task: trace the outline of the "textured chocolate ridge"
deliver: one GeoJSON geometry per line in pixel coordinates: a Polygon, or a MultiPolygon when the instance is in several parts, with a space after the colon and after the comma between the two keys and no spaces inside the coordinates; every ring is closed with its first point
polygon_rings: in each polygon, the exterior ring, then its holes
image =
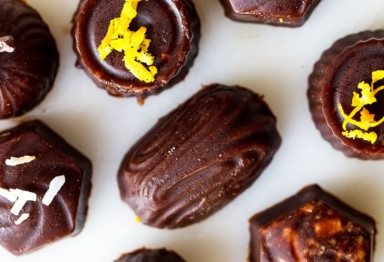
{"type": "Polygon", "coordinates": [[[334,148],[343,151],[346,156],[364,159],[382,159],[384,156],[384,148],[380,148],[373,150],[365,148],[359,149],[352,144],[357,141],[343,137],[341,134],[336,134],[332,129],[328,120],[324,112],[324,101],[326,95],[323,88],[330,84],[325,81],[329,78],[329,74],[335,73],[328,71],[330,67],[339,62],[338,59],[345,50],[350,50],[357,44],[370,41],[376,41],[376,39],[380,39],[380,41],[384,41],[384,30],[377,31],[366,31],[355,34],[349,35],[335,42],[328,50],[324,51],[319,61],[315,63],[313,71],[309,77],[309,87],[307,93],[309,105],[313,120],[317,128],[325,140],[329,141],[334,148]]]}
{"type": "Polygon", "coordinates": [[[298,27],[302,25],[306,21],[320,1],[321,0],[273,0],[255,1],[245,0],[241,1],[237,0],[220,0],[220,1],[224,8],[226,16],[234,21],[252,23],[256,23],[267,24],[275,26],[298,27]]]}
{"type": "Polygon", "coordinates": [[[117,260],[114,261],[117,262],[185,262],[178,254],[173,251],[170,251],[163,248],[161,249],[153,249],[141,248],[130,253],[124,254],[117,260]]]}
{"type": "MultiPolygon", "coordinates": [[[[157,43],[152,41],[149,48],[149,52],[155,56],[155,60],[154,65],[158,67],[158,72],[153,83],[145,83],[137,79],[126,69],[122,69],[120,64],[123,56],[115,52],[104,60],[113,64],[113,60],[118,61],[118,69],[114,72],[108,69],[111,65],[106,66],[100,62],[94,47],[89,47],[90,43],[86,33],[89,30],[91,21],[89,17],[100,0],[82,0],[74,16],[74,26],[72,29],[72,34],[74,38],[74,49],[78,58],[77,62],[78,66],[82,68],[100,88],[106,89],[109,94],[115,96],[135,96],[140,99],[144,99],[149,95],[157,94],[163,90],[171,87],[180,81],[184,79],[190,68],[193,64],[194,60],[198,53],[198,44],[200,37],[200,21],[193,3],[188,0],[162,0],[156,4],[163,6],[170,5],[172,12],[171,16],[178,16],[174,22],[175,28],[167,29],[162,33],[173,34],[173,38],[181,38],[175,42],[170,44],[177,46],[170,50],[173,54],[168,54],[167,58],[162,58],[161,53],[156,55],[156,47],[161,46],[161,50],[165,49],[165,44],[161,42],[157,43]],[[167,64],[167,61],[173,61],[169,65],[162,67],[162,64],[167,64]],[[173,49],[181,51],[177,54],[173,49]]],[[[138,21],[146,23],[151,20],[145,17],[148,11],[141,12],[142,9],[146,10],[153,0],[140,2],[138,6],[138,15],[132,22],[132,27],[138,27],[142,25],[138,21]]],[[[154,34],[159,35],[156,31],[156,25],[148,24],[147,38],[152,39],[154,34]]],[[[124,1],[120,1],[122,7],[124,1]]]]}
{"type": "Polygon", "coordinates": [[[250,262],[257,262],[277,261],[278,258],[289,261],[336,261],[333,252],[341,252],[342,261],[362,261],[357,258],[350,260],[343,256],[357,243],[353,241],[356,236],[361,234],[366,237],[365,244],[368,259],[364,259],[364,261],[373,261],[373,252],[375,245],[375,236],[376,232],[375,221],[369,216],[360,212],[346,204],[338,198],[331,194],[325,191],[317,185],[310,185],[302,189],[294,195],[275,205],[251,217],[249,221],[250,225],[251,238],[250,245],[250,262]],[[314,225],[310,223],[311,221],[323,226],[326,234],[334,230],[332,219],[334,216],[340,218],[342,226],[348,226],[348,229],[342,227],[342,234],[338,233],[333,235],[333,240],[337,243],[331,244],[332,239],[316,239],[314,232],[314,225]],[[277,230],[277,225],[272,223],[276,223],[279,221],[285,223],[283,229],[289,232],[289,223],[293,228],[290,230],[297,230],[296,235],[297,239],[289,237],[289,233],[279,232],[284,235],[284,239],[280,239],[281,235],[276,232],[267,232],[274,237],[269,238],[276,243],[265,243],[260,234],[266,230],[265,227],[274,228],[277,230]],[[332,209],[332,213],[326,212],[326,218],[322,217],[317,213],[315,218],[312,212],[307,212],[306,215],[299,216],[297,212],[301,209],[305,209],[306,205],[315,206],[314,213],[320,209],[332,209]],[[300,240],[306,242],[308,246],[302,250],[298,246],[292,247],[290,260],[288,259],[287,254],[282,252],[287,250],[288,241],[292,242],[300,240]],[[315,248],[320,252],[309,252],[310,245],[317,241],[322,242],[323,246],[315,248]],[[299,251],[308,252],[307,256],[303,259],[299,259],[302,254],[298,254],[299,251]],[[298,230],[307,227],[309,230],[298,230]],[[271,255],[271,250],[277,251],[271,255]],[[308,238],[307,242],[304,240],[308,238]]]}
{"type": "Polygon", "coordinates": [[[0,146],[1,150],[0,163],[0,187],[5,189],[16,188],[37,194],[37,202],[27,202],[22,211],[30,214],[29,218],[19,225],[15,225],[14,221],[19,217],[9,213],[13,204],[0,196],[0,228],[0,244],[15,255],[26,253],[69,235],[75,235],[79,233],[84,225],[87,209],[88,198],[90,193],[92,167],[90,161],[40,121],[31,121],[0,133],[0,146]],[[67,178],[65,183],[49,206],[45,206],[41,201],[53,177],[63,175],[67,178]],[[25,155],[36,156],[35,160],[30,163],[14,166],[5,165],[5,160],[11,157],[19,157],[25,155]]]}
{"type": "Polygon", "coordinates": [[[11,53],[4,52],[0,53],[0,118],[6,118],[18,116],[28,111],[40,103],[52,87],[58,69],[59,57],[55,41],[48,28],[37,12],[21,1],[9,0],[3,0],[0,4],[1,9],[0,14],[0,37],[9,35],[14,37],[15,50],[11,53]]]}
{"type": "Polygon", "coordinates": [[[159,120],[159,122],[130,149],[124,158],[118,174],[118,182],[122,199],[128,203],[140,218],[143,223],[160,228],[171,228],[182,227],[201,220],[207,217],[222,207],[251,185],[269,163],[282,142],[275,127],[276,120],[269,108],[260,96],[244,88],[234,86],[230,87],[215,84],[206,87],[176,109],[159,120]]]}

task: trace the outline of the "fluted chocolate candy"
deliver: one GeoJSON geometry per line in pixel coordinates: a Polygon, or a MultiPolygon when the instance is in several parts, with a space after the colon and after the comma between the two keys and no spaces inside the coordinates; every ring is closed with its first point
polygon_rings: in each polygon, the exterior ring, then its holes
{"type": "Polygon", "coordinates": [[[127,254],[123,254],[118,260],[115,260],[115,262],[186,262],[179,255],[172,251],[169,251],[163,248],[161,249],[150,249],[142,248],[127,254]]]}
{"type": "Polygon", "coordinates": [[[344,152],[347,156],[365,159],[384,159],[384,153],[384,107],[384,94],[383,90],[384,86],[384,30],[377,31],[366,31],[355,34],[349,35],[335,42],[329,49],[324,52],[319,60],[315,65],[312,73],[309,78],[308,98],[310,110],[316,126],[323,138],[330,142],[333,147],[344,152]]]}
{"type": "Polygon", "coordinates": [[[128,29],[134,31],[142,27],[147,27],[146,38],[150,40],[148,51],[154,58],[153,64],[158,70],[153,82],[145,82],[138,79],[125,67],[124,53],[113,50],[102,62],[98,49],[109,28],[111,20],[120,17],[125,0],[85,0],[80,2],[78,9],[74,17],[73,37],[75,41],[74,49],[78,57],[78,63],[99,87],[106,89],[109,94],[115,96],[135,96],[142,100],[149,95],[156,94],[164,89],[172,86],[180,81],[185,77],[193,63],[198,51],[198,42],[200,38],[200,21],[193,3],[189,0],[159,0],[139,1],[137,7],[137,15],[132,21],[128,29]]]}
{"type": "Polygon", "coordinates": [[[250,218],[251,241],[250,246],[250,262],[295,261],[299,262],[306,261],[332,261],[355,262],[373,262],[373,254],[375,230],[375,223],[372,218],[353,209],[332,195],[324,191],[318,185],[312,185],[304,188],[295,195],[272,207],[250,218]]]}
{"type": "Polygon", "coordinates": [[[269,24],[277,26],[283,26],[296,27],[300,26],[304,23],[311,13],[320,2],[320,0],[247,0],[220,0],[224,7],[226,16],[234,20],[244,22],[249,22],[269,24]]]}
{"type": "Polygon", "coordinates": [[[69,235],[74,235],[80,232],[84,224],[91,184],[91,162],[40,121],[31,121],[1,133],[0,135],[0,244],[9,251],[15,254],[22,254],[69,235]]]}
{"type": "Polygon", "coordinates": [[[41,102],[53,85],[57,70],[59,57],[55,41],[48,28],[38,13],[26,4],[25,1],[15,0],[2,0],[0,3],[0,119],[18,116],[23,114],[31,109],[41,102]]]}
{"type": "Polygon", "coordinates": [[[276,128],[276,119],[267,105],[260,96],[244,88],[214,84],[203,89],[173,111],[164,117],[128,151],[122,162],[118,175],[118,183],[122,199],[131,206],[143,223],[160,228],[172,228],[183,227],[206,218],[233,199],[252,184],[270,162],[274,154],[280,145],[281,140],[276,128]]]}

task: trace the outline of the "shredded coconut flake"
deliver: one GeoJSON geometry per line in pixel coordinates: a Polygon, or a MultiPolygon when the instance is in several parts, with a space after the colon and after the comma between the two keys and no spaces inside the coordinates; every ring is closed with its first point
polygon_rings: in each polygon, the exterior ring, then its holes
{"type": "Polygon", "coordinates": [[[13,203],[14,202],[17,200],[17,196],[13,194],[8,190],[1,188],[0,189],[0,196],[4,197],[5,198],[11,202],[13,203]]]}
{"type": "Polygon", "coordinates": [[[31,162],[37,158],[35,156],[31,156],[27,155],[26,156],[18,157],[12,157],[9,159],[7,159],[5,160],[5,164],[9,166],[15,166],[31,162]]]}
{"type": "Polygon", "coordinates": [[[48,191],[45,194],[43,198],[42,203],[47,206],[51,204],[52,201],[59,191],[64,184],[65,182],[65,177],[63,174],[62,176],[58,176],[53,179],[50,183],[48,191]]]}
{"type": "Polygon", "coordinates": [[[28,213],[24,213],[15,221],[14,222],[15,225],[19,225],[27,219],[28,219],[30,214],[28,213]]]}
{"type": "Polygon", "coordinates": [[[20,212],[23,208],[27,201],[36,201],[37,197],[37,195],[36,194],[31,192],[18,189],[10,189],[10,192],[18,197],[11,210],[11,213],[15,215],[19,215],[20,212]]]}

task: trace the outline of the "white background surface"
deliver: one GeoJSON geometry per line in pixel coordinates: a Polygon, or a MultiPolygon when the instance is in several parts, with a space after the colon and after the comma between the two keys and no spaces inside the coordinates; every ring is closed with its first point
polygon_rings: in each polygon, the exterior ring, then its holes
{"type": "Polygon", "coordinates": [[[74,67],[75,60],[70,33],[72,16],[78,4],[78,0],[27,0],[29,4],[38,10],[49,26],[56,39],[61,57],[59,72],[53,89],[42,103],[32,111],[18,119],[0,121],[0,129],[13,126],[22,120],[39,118],[92,160],[94,169],[92,194],[90,199],[87,221],[83,230],[78,236],[64,239],[28,254],[16,258],[0,247],[0,261],[12,262],[79,261],[113,261],[122,253],[131,251],[144,246],[153,248],[164,247],[175,250],[189,262],[241,262],[246,260],[249,240],[248,219],[254,214],[290,196],[308,184],[317,183],[354,207],[376,218],[378,231],[375,256],[375,261],[384,261],[384,161],[365,161],[347,158],[340,152],[335,150],[322,138],[311,120],[306,95],[308,76],[322,52],[336,40],[348,34],[370,29],[384,28],[384,0],[323,0],[303,27],[294,29],[273,27],[265,25],[236,23],[226,18],[218,0],[194,0],[202,23],[202,35],[199,54],[185,81],[159,95],[147,99],[144,106],[139,106],[134,98],[114,98],[95,86],[84,72],[74,67]],[[135,222],[135,215],[126,204],[120,201],[116,179],[116,175],[121,159],[130,146],[162,116],[194,94],[202,85],[214,82],[243,85],[263,95],[278,119],[278,129],[284,141],[271,164],[251,187],[223,209],[202,222],[183,229],[169,231],[151,228],[135,222]]]}

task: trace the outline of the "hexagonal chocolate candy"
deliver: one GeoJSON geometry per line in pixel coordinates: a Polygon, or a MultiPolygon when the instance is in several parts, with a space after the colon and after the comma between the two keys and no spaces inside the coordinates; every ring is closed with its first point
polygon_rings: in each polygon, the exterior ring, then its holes
{"type": "Polygon", "coordinates": [[[295,195],[280,203],[250,218],[251,246],[250,262],[285,261],[329,261],[362,262],[373,261],[373,252],[375,231],[375,221],[368,216],[357,211],[323,190],[318,185],[311,185],[303,189],[295,195]]]}
{"type": "Polygon", "coordinates": [[[256,1],[252,0],[220,0],[225,10],[225,15],[230,18],[237,21],[246,22],[262,23],[280,26],[284,26],[297,27],[303,24],[320,1],[321,0],[260,0],[256,1]]]}
{"type": "Polygon", "coordinates": [[[21,254],[39,247],[66,236],[79,233],[84,224],[91,184],[91,162],[40,121],[32,121],[0,133],[0,244],[9,251],[15,254],[21,254]]]}

